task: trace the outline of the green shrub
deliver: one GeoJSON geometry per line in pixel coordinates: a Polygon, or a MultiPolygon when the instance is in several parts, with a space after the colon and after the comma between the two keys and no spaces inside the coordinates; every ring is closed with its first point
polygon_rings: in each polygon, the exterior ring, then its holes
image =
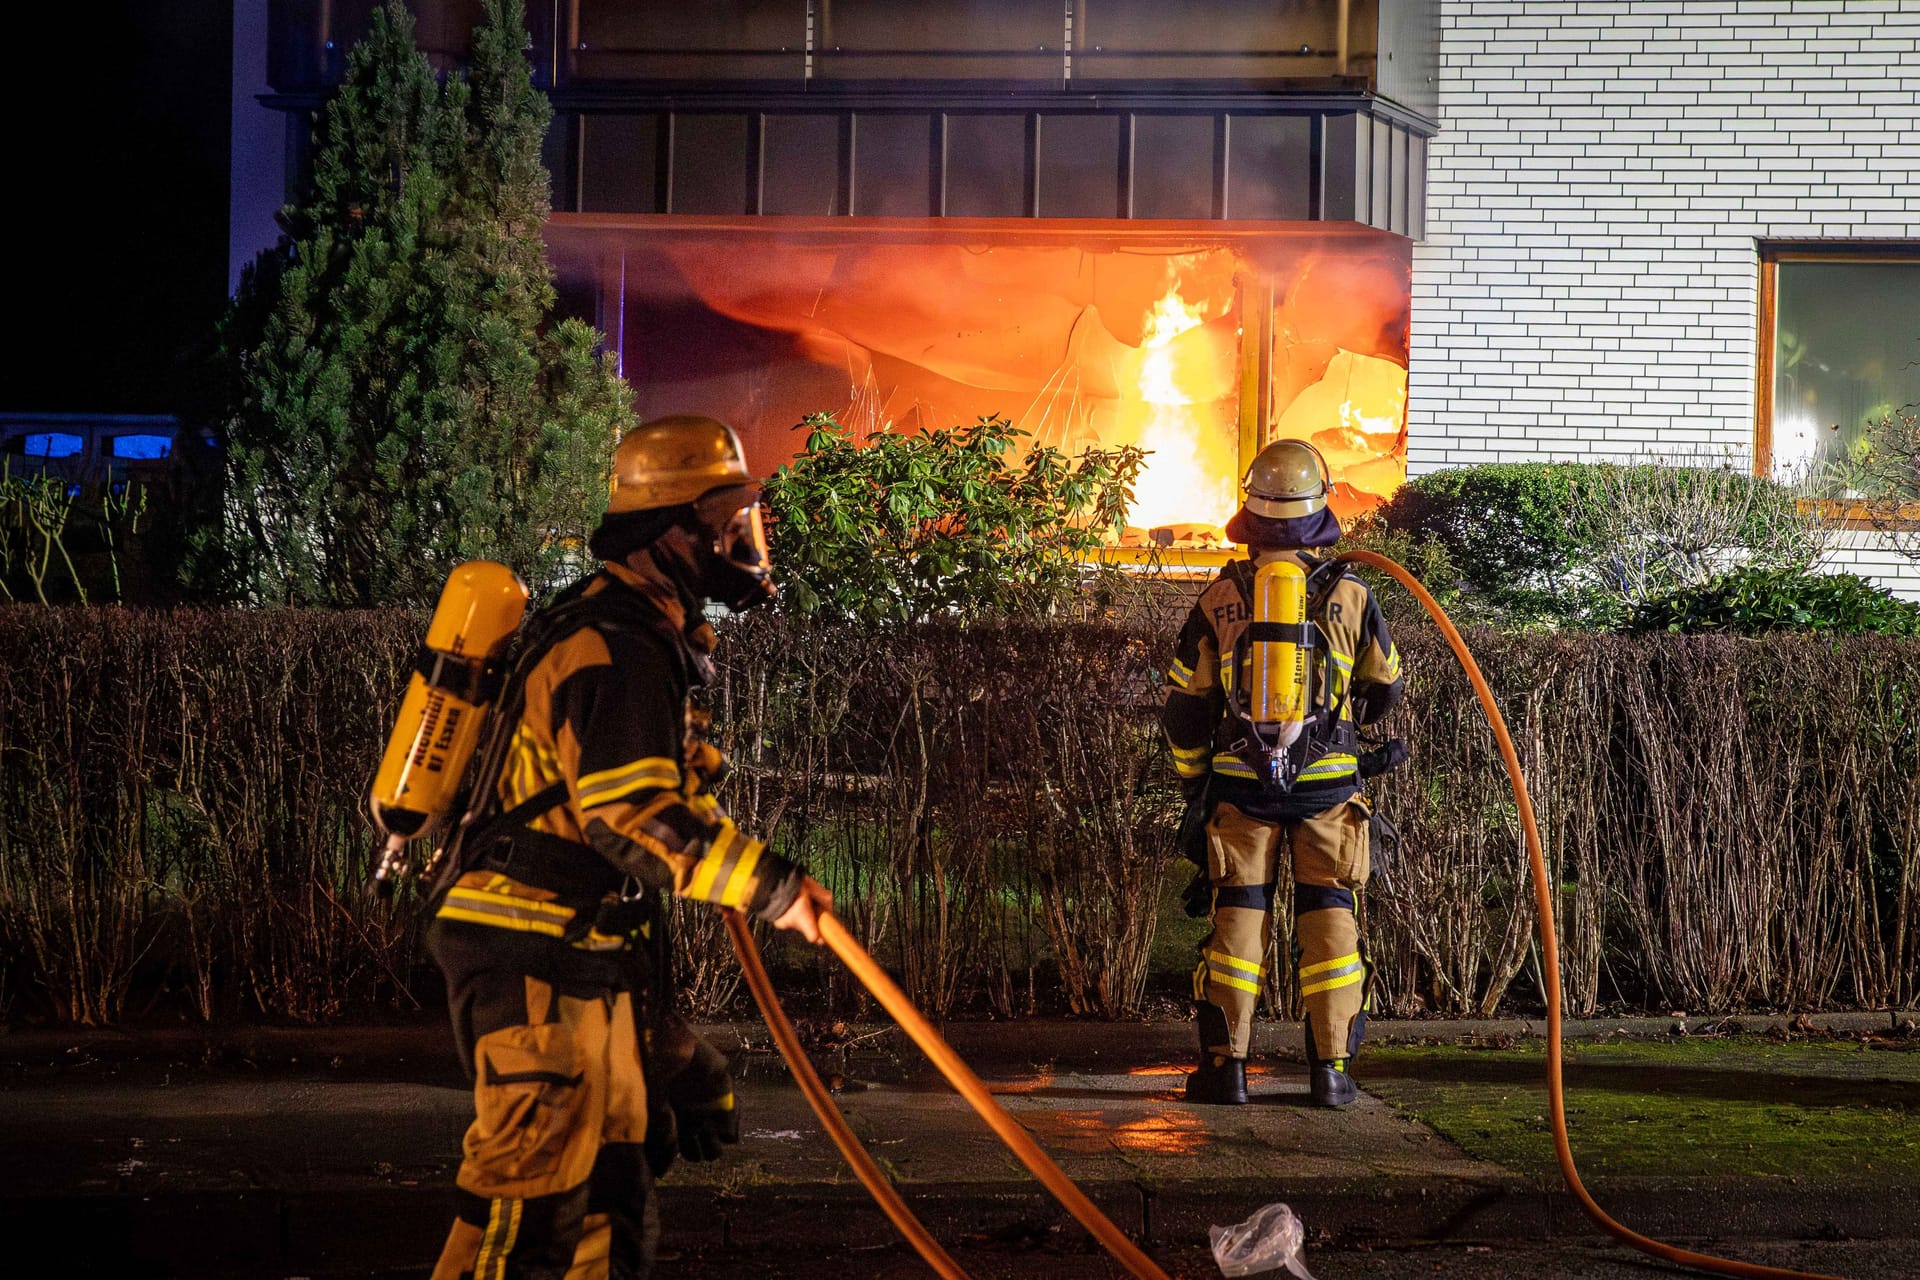
{"type": "Polygon", "coordinates": [[[1582,546],[1590,622],[1612,627],[1655,598],[1704,588],[1730,570],[1743,567],[1801,574],[1811,570],[1829,548],[1833,527],[1812,508],[1803,506],[1799,487],[1752,474],[1738,455],[1699,453],[1624,465],[1606,464],[1589,467],[1573,491],[1573,533],[1582,546]]]}
{"type": "Polygon", "coordinates": [[[1715,577],[1703,585],[1677,589],[1645,601],[1634,610],[1628,629],[1639,631],[1720,632],[1751,635],[1780,630],[1807,630],[1849,635],[1875,634],[1920,636],[1920,604],[1906,602],[1852,573],[1827,574],[1799,569],[1747,566],[1715,577]]]}
{"type": "Polygon", "coordinates": [[[861,439],[829,414],[817,414],[800,424],[808,433],[804,452],[767,481],[764,491],[784,605],[801,613],[866,622],[1052,613],[1068,603],[1089,575],[1112,588],[1116,574],[1088,567],[1088,556],[1123,527],[1131,487],[1144,455],[1137,448],[1090,449],[1071,459],[1050,447],[1019,447],[1026,434],[1001,417],[915,435],[882,431],[861,439]]]}
{"type": "Polygon", "coordinates": [[[183,572],[196,592],[260,603],[344,607],[431,602],[453,565],[473,557],[505,561],[543,595],[579,572],[579,549],[606,504],[607,445],[632,424],[631,396],[590,325],[554,317],[555,286],[540,229],[548,213],[549,176],[540,159],[552,108],[530,80],[521,0],[485,0],[468,68],[440,79],[416,42],[414,20],[399,0],[374,9],[370,35],[348,55],[346,78],[317,123],[313,191],[282,217],[288,236],[250,268],[221,331],[220,427],[227,443],[222,520],[200,536],[183,572]]]}
{"type": "MultiPolygon", "coordinates": [[[[1373,552],[1394,560],[1414,574],[1455,622],[1493,620],[1477,598],[1461,590],[1461,575],[1446,546],[1437,540],[1418,537],[1404,530],[1390,528],[1375,519],[1355,522],[1333,550],[1337,553],[1361,550],[1373,552]]],[[[1402,618],[1424,620],[1427,616],[1422,605],[1393,576],[1362,566],[1353,566],[1377,596],[1390,619],[1397,624],[1402,618]]]]}
{"type": "Polygon", "coordinates": [[[1577,611],[1578,603],[1567,598],[1569,577],[1585,557],[1571,515],[1575,487],[1589,467],[1566,463],[1502,463],[1441,470],[1409,480],[1373,517],[1373,523],[1409,536],[1415,542],[1437,542],[1458,575],[1458,585],[1495,611],[1523,621],[1543,616],[1561,616],[1577,611]]]}

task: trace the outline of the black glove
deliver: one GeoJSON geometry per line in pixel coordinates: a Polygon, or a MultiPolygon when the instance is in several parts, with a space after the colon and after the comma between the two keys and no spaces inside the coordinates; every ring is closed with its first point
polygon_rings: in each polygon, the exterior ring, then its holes
{"type": "Polygon", "coordinates": [[[1204,869],[1207,863],[1207,841],[1206,826],[1209,816],[1208,785],[1210,776],[1204,775],[1199,778],[1180,780],[1180,791],[1185,804],[1175,842],[1175,850],[1180,856],[1204,869]]]}
{"type": "Polygon", "coordinates": [[[1382,775],[1404,764],[1409,758],[1409,750],[1404,740],[1395,738],[1380,746],[1361,753],[1357,762],[1357,773],[1363,779],[1382,775]]]}
{"type": "Polygon", "coordinates": [[[668,1083],[668,1099],[675,1115],[679,1154],[693,1163],[719,1159],[722,1145],[738,1144],[741,1133],[733,1082],[726,1057],[703,1040],[698,1040],[692,1062],[668,1083]]]}
{"type": "Polygon", "coordinates": [[[1205,868],[1201,868],[1196,872],[1182,893],[1182,901],[1185,914],[1190,918],[1198,919],[1207,917],[1211,913],[1213,888],[1211,880],[1205,868]]]}
{"type": "Polygon", "coordinates": [[[667,1171],[677,1153],[692,1163],[719,1159],[722,1146],[739,1143],[740,1125],[727,1058],[697,1035],[684,1021],[674,1016],[648,1033],[649,1047],[655,1071],[649,1073],[653,1087],[645,1152],[649,1167],[657,1178],[667,1171]]]}

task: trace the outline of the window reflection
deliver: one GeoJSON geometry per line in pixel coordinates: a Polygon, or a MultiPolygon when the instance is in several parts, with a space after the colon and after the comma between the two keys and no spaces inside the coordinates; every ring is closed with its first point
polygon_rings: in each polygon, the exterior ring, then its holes
{"type": "Polygon", "coordinates": [[[1871,262],[1783,261],[1777,264],[1773,365],[1772,443],[1776,469],[1787,472],[1844,462],[1864,447],[1867,426],[1920,403],[1920,260],[1871,262]]]}

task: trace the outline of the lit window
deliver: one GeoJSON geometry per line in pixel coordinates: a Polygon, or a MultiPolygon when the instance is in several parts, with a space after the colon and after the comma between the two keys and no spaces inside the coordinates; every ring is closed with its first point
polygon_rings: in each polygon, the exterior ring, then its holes
{"type": "Polygon", "coordinates": [[[29,433],[22,438],[24,442],[23,452],[26,456],[54,459],[78,456],[84,449],[84,438],[76,434],[61,432],[29,433]]]}
{"type": "Polygon", "coordinates": [[[1769,455],[1776,475],[1846,463],[1866,446],[1869,426],[1920,407],[1920,307],[1920,244],[1889,247],[1830,245],[1780,246],[1762,252],[1761,378],[1757,422],[1762,456],[1769,455]]]}
{"type": "Polygon", "coordinates": [[[153,460],[166,458],[170,454],[172,441],[170,436],[151,434],[135,434],[114,437],[111,442],[111,453],[113,458],[128,460],[153,460]]]}

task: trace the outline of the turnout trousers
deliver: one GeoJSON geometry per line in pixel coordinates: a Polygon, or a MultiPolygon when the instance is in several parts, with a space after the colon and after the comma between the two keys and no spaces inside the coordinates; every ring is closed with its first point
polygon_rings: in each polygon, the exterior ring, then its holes
{"type": "Polygon", "coordinates": [[[1366,969],[1355,916],[1356,896],[1369,875],[1369,806],[1356,796],[1308,819],[1273,822],[1253,820],[1229,802],[1216,803],[1207,823],[1208,874],[1213,886],[1211,926],[1193,979],[1202,1039],[1208,1053],[1244,1059],[1249,1049],[1252,1021],[1267,970],[1266,957],[1273,930],[1273,905],[1283,854],[1291,851],[1297,972],[1308,1019],[1308,1048],[1319,1061],[1344,1060],[1355,1051],[1363,1028],[1366,969]]]}
{"type": "Polygon", "coordinates": [[[475,1119],[466,1133],[456,1185],[457,1215],[431,1280],[641,1280],[650,1273],[658,1223],[644,1151],[648,1103],[632,995],[613,980],[601,984],[573,973],[552,981],[509,962],[517,949],[488,946],[502,931],[435,922],[428,943],[446,975],[457,1046],[474,1085],[475,1119]]]}

